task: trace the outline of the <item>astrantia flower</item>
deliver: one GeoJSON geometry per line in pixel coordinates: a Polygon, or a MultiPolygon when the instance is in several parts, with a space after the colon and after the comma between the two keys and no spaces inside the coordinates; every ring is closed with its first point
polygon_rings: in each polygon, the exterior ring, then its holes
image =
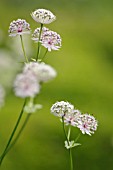
{"type": "Polygon", "coordinates": [[[78,110],[74,110],[70,113],[65,114],[64,118],[64,122],[66,125],[70,125],[76,127],[78,126],[78,122],[80,121],[81,117],[81,112],[78,110]]]}
{"type": "MultiPolygon", "coordinates": [[[[37,41],[35,42],[39,41],[39,40],[40,28],[36,28],[33,34],[32,35],[32,40],[37,41]]],[[[44,27],[43,26],[41,34],[41,38],[40,39],[42,39],[43,33],[49,30],[48,28],[44,27]]]]}
{"type": "Polygon", "coordinates": [[[33,12],[31,14],[32,17],[36,22],[44,24],[49,24],[55,20],[56,18],[56,17],[51,11],[44,9],[38,9],[33,12]]]}
{"type": "Polygon", "coordinates": [[[14,83],[14,87],[15,95],[23,98],[28,97],[33,97],[37,94],[38,94],[40,90],[40,86],[35,77],[35,76],[28,74],[18,74],[16,78],[14,83]]]}
{"type": "Polygon", "coordinates": [[[83,114],[82,113],[81,118],[78,123],[79,123],[77,127],[81,130],[84,135],[85,133],[89,135],[93,134],[95,130],[96,132],[98,124],[98,123],[96,119],[92,116],[88,114],[83,114]]]}
{"type": "Polygon", "coordinates": [[[74,108],[74,106],[68,102],[60,101],[61,102],[56,102],[56,103],[52,105],[51,109],[51,113],[55,115],[55,116],[62,117],[66,115],[67,114],[69,114],[73,112],[74,108]]]}
{"type": "Polygon", "coordinates": [[[30,34],[30,27],[29,23],[25,22],[27,21],[23,19],[17,19],[16,21],[12,21],[10,24],[9,29],[8,33],[9,31],[9,36],[13,36],[25,34],[30,34]]]}
{"type": "Polygon", "coordinates": [[[30,62],[31,63],[27,63],[24,68],[24,73],[29,72],[30,72],[35,76],[36,76],[37,81],[40,82],[46,82],[50,80],[51,80],[56,77],[57,74],[55,70],[51,66],[44,63],[30,62]]]}
{"type": "Polygon", "coordinates": [[[0,106],[1,108],[4,104],[5,91],[4,90],[2,86],[0,84],[0,106]]]}
{"type": "Polygon", "coordinates": [[[40,41],[42,46],[43,46],[48,49],[48,51],[54,50],[58,50],[61,46],[61,39],[60,35],[53,31],[49,31],[51,30],[43,32],[42,36],[41,37],[41,41],[40,41]]]}

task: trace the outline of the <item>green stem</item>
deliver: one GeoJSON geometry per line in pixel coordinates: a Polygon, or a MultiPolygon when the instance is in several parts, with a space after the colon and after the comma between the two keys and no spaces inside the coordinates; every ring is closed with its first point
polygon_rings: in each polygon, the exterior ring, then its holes
{"type": "Polygon", "coordinates": [[[77,137],[75,139],[75,144],[80,137],[82,135],[79,133],[77,137]]]}
{"type": "Polygon", "coordinates": [[[39,35],[38,46],[36,58],[36,61],[38,61],[40,49],[40,42],[41,34],[43,26],[43,24],[41,23],[39,35]]]}
{"type": "Polygon", "coordinates": [[[69,126],[68,133],[68,137],[67,135],[69,141],[70,137],[71,131],[71,126],[69,126]]]}
{"type": "Polygon", "coordinates": [[[68,143],[69,146],[69,142],[66,132],[64,122],[64,117],[62,117],[63,130],[65,137],[68,143]]]}
{"type": "Polygon", "coordinates": [[[29,114],[31,113],[27,114],[27,116],[23,124],[16,137],[8,148],[6,152],[7,154],[13,146],[14,146],[21,134],[25,127],[27,123],[30,118],[31,114],[29,114]]]}
{"type": "Polygon", "coordinates": [[[25,48],[24,47],[22,35],[20,35],[21,42],[22,48],[24,54],[25,60],[27,63],[29,62],[25,52],[25,48]]]}
{"type": "Polygon", "coordinates": [[[43,57],[42,57],[41,61],[44,59],[48,51],[48,49],[46,49],[46,50],[43,57]]]}
{"type": "Polygon", "coordinates": [[[0,158],[0,167],[1,165],[3,160],[7,152],[7,150],[13,138],[17,128],[19,124],[23,114],[25,105],[26,105],[26,98],[23,105],[23,106],[17,121],[15,126],[12,132],[7,144],[0,158]]]}
{"type": "MultiPolygon", "coordinates": [[[[63,130],[68,144],[69,146],[69,140],[71,131],[71,127],[69,127],[68,131],[68,135],[66,134],[64,122],[64,117],[62,117],[63,126],[63,130]]],[[[69,151],[70,163],[70,170],[73,170],[73,165],[72,152],[70,147],[69,151]]]]}
{"type": "Polygon", "coordinates": [[[70,170],[73,170],[73,162],[72,155],[72,151],[70,147],[69,151],[70,159],[70,170]]]}

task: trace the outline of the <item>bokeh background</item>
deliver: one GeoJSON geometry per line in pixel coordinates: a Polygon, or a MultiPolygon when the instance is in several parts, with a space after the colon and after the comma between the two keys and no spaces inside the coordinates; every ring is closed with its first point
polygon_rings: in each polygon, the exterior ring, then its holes
{"type": "MultiPolygon", "coordinates": [[[[31,25],[32,30],[39,26],[30,16],[31,11],[37,8],[43,8],[51,10],[57,17],[57,20],[49,25],[47,26],[52,30],[58,32],[62,38],[62,47],[60,51],[55,51],[47,54],[45,62],[52,65],[57,70],[58,74],[56,79],[44,85],[38,98],[37,97],[37,102],[43,105],[43,109],[33,115],[15,146],[6,156],[2,165],[1,170],[65,170],[69,170],[68,152],[64,147],[64,137],[60,121],[50,113],[50,108],[53,103],[57,101],[64,100],[70,102],[83,112],[87,112],[96,116],[99,122],[98,130],[92,137],[84,135],[78,140],[82,145],[73,149],[74,163],[74,169],[77,170],[112,170],[113,168],[113,1],[111,0],[60,0],[0,0],[0,83],[5,87],[6,93],[6,97],[5,106],[0,111],[0,153],[2,153],[16,121],[23,103],[23,99],[15,98],[12,88],[13,81],[16,75],[21,69],[21,62],[23,59],[19,38],[9,38],[7,30],[11,21],[15,19],[22,18],[26,19],[31,25]]],[[[25,47],[29,57],[33,57],[36,53],[36,45],[30,40],[30,36],[24,36],[25,47]]],[[[73,137],[77,135],[75,129],[73,129],[73,137]]],[[[24,115],[23,120],[25,119],[26,115],[24,115]]]]}

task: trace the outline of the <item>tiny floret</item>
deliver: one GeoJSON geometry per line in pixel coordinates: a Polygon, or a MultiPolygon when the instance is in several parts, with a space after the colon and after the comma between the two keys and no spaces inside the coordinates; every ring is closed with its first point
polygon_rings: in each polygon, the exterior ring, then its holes
{"type": "Polygon", "coordinates": [[[40,87],[39,82],[38,84],[36,77],[31,74],[27,74],[21,73],[23,74],[18,74],[16,78],[14,83],[14,87],[15,95],[23,98],[28,97],[33,97],[40,92],[40,87]]]}
{"type": "Polygon", "coordinates": [[[15,36],[25,34],[30,34],[30,27],[29,23],[25,22],[27,21],[23,19],[17,19],[15,22],[15,20],[10,23],[9,29],[8,33],[9,31],[9,36],[15,36]]]}
{"type": "Polygon", "coordinates": [[[56,17],[51,11],[44,9],[36,9],[35,11],[31,13],[32,18],[37,22],[43,24],[49,24],[55,20],[56,18],[56,17]]]}
{"type": "Polygon", "coordinates": [[[72,113],[74,109],[74,106],[68,102],[62,101],[58,102],[56,102],[56,103],[52,105],[51,109],[51,113],[55,115],[56,116],[61,117],[59,118],[63,117],[68,114],[72,113]]]}

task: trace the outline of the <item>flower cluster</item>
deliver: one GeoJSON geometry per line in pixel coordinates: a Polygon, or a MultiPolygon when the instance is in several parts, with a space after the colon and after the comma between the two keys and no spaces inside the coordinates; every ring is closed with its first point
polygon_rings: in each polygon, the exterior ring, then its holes
{"type": "Polygon", "coordinates": [[[34,33],[32,35],[32,40],[34,40],[36,42],[40,41],[41,45],[48,49],[48,51],[54,50],[58,50],[61,46],[61,39],[60,35],[53,31],[52,31],[45,27],[43,27],[42,30],[40,40],[39,39],[40,32],[40,28],[35,29],[34,33]]]}
{"type": "Polygon", "coordinates": [[[47,81],[51,80],[56,77],[57,73],[56,72],[51,66],[44,63],[32,62],[28,63],[26,63],[23,69],[23,72],[20,74],[18,74],[15,80],[14,85],[14,89],[16,96],[23,97],[21,98],[30,97],[35,97],[40,91],[40,85],[41,87],[40,83],[45,82],[49,82],[47,81]]]}
{"type": "Polygon", "coordinates": [[[51,113],[55,115],[56,116],[60,117],[60,120],[62,117],[63,122],[64,120],[65,125],[69,125],[79,128],[83,134],[87,134],[90,135],[94,133],[97,129],[98,123],[96,119],[95,120],[94,116],[90,115],[86,113],[87,114],[82,114],[79,110],[75,110],[73,105],[67,102],[62,101],[60,102],[56,102],[56,103],[52,105],[51,109],[51,113]]]}
{"type": "Polygon", "coordinates": [[[43,24],[49,24],[55,20],[56,18],[56,17],[51,11],[44,9],[39,9],[35,10],[35,11],[31,13],[32,18],[37,22],[43,24]]]}
{"type": "Polygon", "coordinates": [[[0,106],[1,108],[4,104],[5,91],[4,90],[2,86],[0,84],[0,106]]]}
{"type": "Polygon", "coordinates": [[[25,22],[27,21],[23,19],[17,19],[16,21],[12,21],[10,24],[9,29],[8,33],[9,31],[9,36],[13,36],[25,34],[30,34],[30,27],[29,23],[25,22]]]}

